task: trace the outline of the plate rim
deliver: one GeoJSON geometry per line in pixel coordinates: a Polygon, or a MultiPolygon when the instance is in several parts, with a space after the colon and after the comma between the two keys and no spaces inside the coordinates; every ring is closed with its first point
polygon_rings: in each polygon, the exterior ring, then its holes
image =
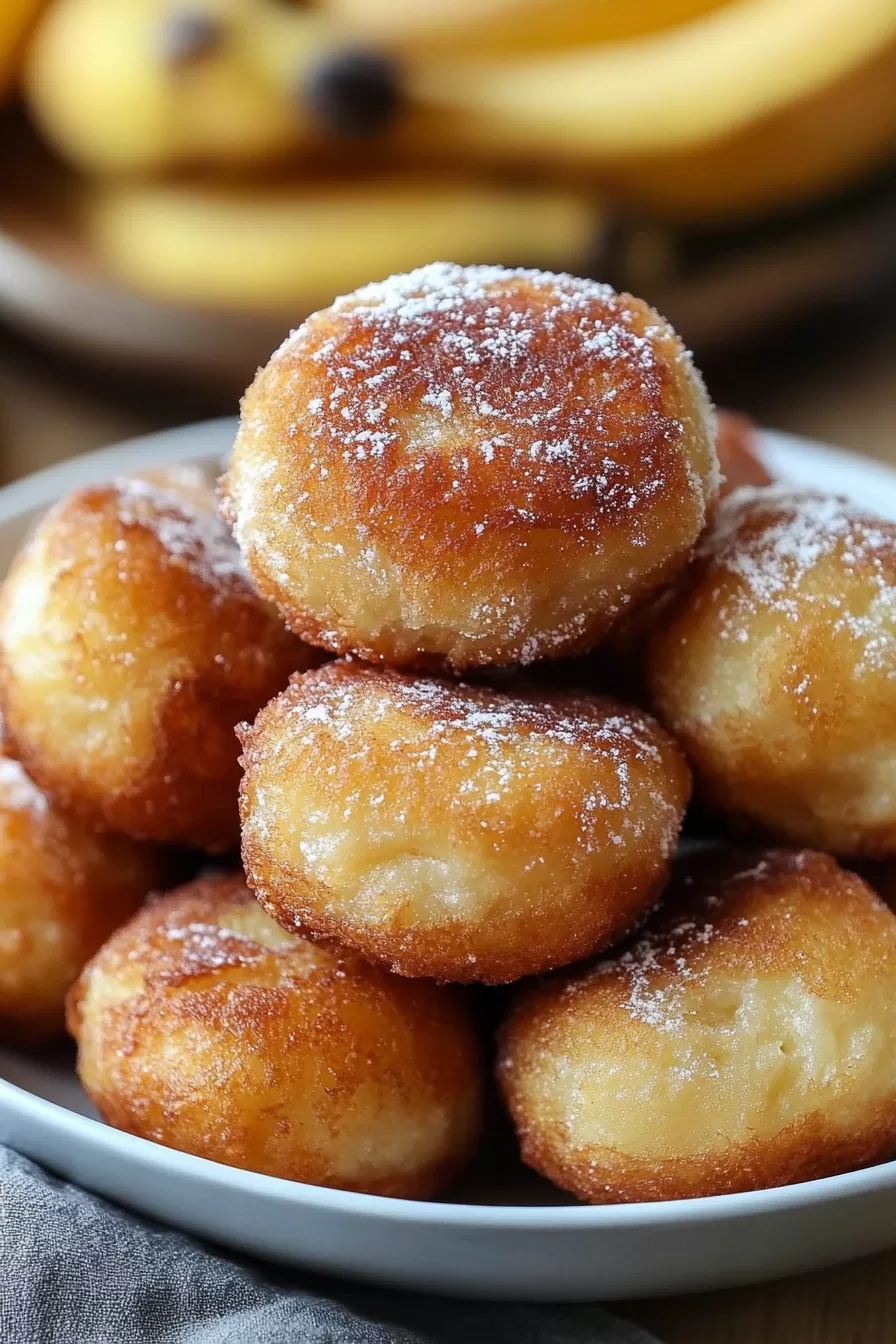
{"type": "MultiPolygon", "coordinates": [[[[727,1222],[818,1206],[828,1206],[862,1196],[896,1190],[896,1159],[832,1176],[768,1189],[675,1200],[609,1205],[497,1205],[408,1200],[317,1186],[242,1169],[172,1148],[109,1126],[0,1077],[0,1107],[83,1141],[88,1147],[112,1150],[124,1160],[211,1185],[226,1184],[232,1191],[291,1205],[421,1226],[451,1225],[458,1229],[535,1232],[645,1230],[679,1222],[727,1222]]],[[[237,424],[236,417],[223,417],[149,433],[50,466],[0,488],[0,522],[54,502],[61,492],[78,484],[86,484],[147,466],[183,460],[221,457],[232,443],[237,424]]],[[[822,456],[833,467],[858,469],[866,478],[877,474],[896,491],[896,470],[877,460],[782,431],[762,430],[761,455],[777,467],[796,455],[822,456]]]]}
{"type": "Polygon", "coordinates": [[[228,1186],[231,1191],[298,1207],[327,1209],[331,1213],[354,1214],[368,1221],[398,1221],[419,1226],[450,1225],[461,1230],[495,1230],[524,1232],[646,1230],[683,1222],[705,1223],[735,1221],[819,1206],[828,1206],[866,1195],[896,1190],[896,1160],[828,1177],[768,1189],[685,1199],[610,1205],[497,1205],[403,1199],[314,1185],[246,1170],[178,1150],[115,1128],[0,1078],[0,1108],[10,1104],[22,1116],[71,1135],[73,1129],[90,1147],[115,1150],[123,1160],[132,1157],[144,1168],[164,1168],[167,1175],[228,1186]]]}

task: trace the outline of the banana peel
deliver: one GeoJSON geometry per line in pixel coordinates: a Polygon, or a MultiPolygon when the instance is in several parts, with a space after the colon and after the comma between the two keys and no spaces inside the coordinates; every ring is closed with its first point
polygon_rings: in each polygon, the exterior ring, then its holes
{"type": "Polygon", "coordinates": [[[83,211],[86,240],[111,274],[156,297],[234,311],[306,311],[377,276],[409,268],[444,256],[463,263],[490,261],[536,263],[559,270],[573,264],[585,270],[598,249],[602,219],[589,194],[539,187],[515,187],[403,174],[356,179],[340,185],[312,183],[247,190],[239,185],[211,187],[157,183],[95,183],[83,211]]]}
{"type": "Polygon", "coordinates": [[[324,0],[323,7],[350,40],[371,43],[411,60],[425,56],[443,58],[446,53],[466,59],[504,58],[515,53],[540,52],[559,47],[624,40],[681,24],[720,6],[725,0],[628,0],[620,5],[619,0],[419,0],[410,6],[405,0],[324,0]]]}
{"type": "Polygon", "coordinates": [[[11,95],[17,84],[23,54],[29,34],[47,0],[0,0],[0,102],[11,95]]]}
{"type": "Polygon", "coordinates": [[[834,185],[891,152],[896,142],[896,6],[892,0],[736,0],[692,22],[635,40],[552,53],[539,58],[484,64],[422,65],[411,72],[413,98],[430,113],[428,134],[438,144],[442,116],[452,153],[588,170],[597,180],[643,206],[676,215],[699,217],[756,211],[784,205],[834,185]]]}
{"type": "Polygon", "coordinates": [[[25,95],[33,118],[55,149],[76,166],[91,173],[149,173],[198,164],[255,164],[289,156],[316,139],[312,113],[294,94],[302,79],[334,44],[333,32],[319,14],[264,0],[205,0],[196,9],[206,27],[206,51],[164,51],[179,11],[156,0],[54,0],[35,32],[27,54],[24,73],[25,95]]]}
{"type": "Polygon", "coordinates": [[[298,159],[323,152],[351,172],[357,150],[330,137],[316,119],[308,87],[320,62],[364,32],[401,62],[405,94],[403,112],[390,128],[364,146],[369,163],[422,162],[471,170],[516,164],[543,178],[597,186],[615,200],[665,216],[708,221],[773,211],[837,186],[893,153],[896,132],[896,0],[631,0],[427,0],[326,0],[330,11],[286,6],[276,0],[203,0],[199,10],[226,25],[227,41],[176,71],[159,59],[160,26],[168,9],[158,0],[53,0],[29,46],[25,88],[34,118],[63,156],[93,174],[149,174],[198,165],[222,168],[298,159]],[[534,52],[525,48],[547,40],[548,29],[557,42],[585,32],[587,40],[534,52]],[[502,59],[494,55],[503,32],[502,59]]]}

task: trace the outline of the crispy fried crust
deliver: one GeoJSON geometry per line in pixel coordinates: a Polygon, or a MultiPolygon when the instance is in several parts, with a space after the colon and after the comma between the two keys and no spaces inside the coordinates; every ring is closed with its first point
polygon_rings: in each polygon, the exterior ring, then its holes
{"type": "Polygon", "coordinates": [[[452,989],[397,979],[349,954],[319,948],[284,931],[262,912],[239,875],[221,875],[194,882],[152,904],[116,933],[85,970],[68,1001],[68,1024],[79,1045],[79,1073],[87,1091],[108,1123],[160,1143],[231,1165],[310,1183],[404,1197],[425,1197],[437,1190],[471,1155],[477,1138],[482,1108],[482,1077],[477,1041],[465,1004],[452,989]]]}
{"type": "Polygon", "coordinates": [[[222,851],[238,843],[238,750],[232,728],[284,685],[291,671],[319,662],[319,656],[285,631],[274,613],[254,592],[225,525],[214,516],[214,493],[195,476],[167,473],[150,481],[125,480],[77,491],[50,510],[12,566],[0,606],[0,698],[13,748],[37,782],[62,804],[98,826],[154,840],[222,851]]]}
{"type": "Polygon", "coordinates": [[[309,319],[273,356],[246,395],[230,471],[222,484],[224,501],[254,579],[297,634],[325,648],[395,665],[458,669],[569,656],[592,647],[622,611],[670,578],[686,559],[718,489],[713,414],[699,375],[673,330],[647,304],[592,282],[538,272],[436,265],[362,289],[309,319]]]}
{"type": "Polygon", "coordinates": [[[64,996],[86,962],[111,932],[134,912],[149,890],[164,878],[165,864],[156,848],[121,836],[96,834],[60,810],[29,779],[22,767],[4,753],[0,758],[0,1041],[36,1044],[63,1033],[64,996]]]}
{"type": "Polygon", "coordinates": [[[317,939],[335,939],[405,975],[498,983],[574,961],[617,938],[644,917],[666,877],[690,790],[688,770],[676,746],[647,715],[611,700],[582,694],[520,689],[502,692],[339,661],[298,678],[260,713],[254,725],[240,727],[245,775],[241,790],[244,865],[261,904],[283,925],[317,939]]]}
{"type": "Polygon", "coordinates": [[[882,1160],[896,1150],[896,1071],[891,1048],[896,1019],[896,918],[859,878],[841,870],[830,857],[802,850],[704,855],[681,862],[667,902],[639,939],[623,953],[521,995],[502,1033],[498,1078],[517,1127],[524,1161],[579,1197],[597,1203],[664,1200],[763,1188],[821,1177],[882,1160]]]}
{"type": "Polygon", "coordinates": [[[739,490],[722,503],[680,588],[655,625],[647,656],[647,683],[656,712],[689,754],[703,799],[742,825],[775,838],[850,856],[883,857],[896,852],[896,527],[837,499],[779,486],[739,490]]]}
{"type": "MultiPolygon", "coordinates": [[[[629,686],[629,698],[640,699],[643,692],[643,665],[646,648],[653,629],[662,622],[664,613],[679,584],[687,583],[687,569],[678,573],[673,581],[627,613],[613,627],[596,656],[602,664],[608,663],[611,685],[629,686]]],[[[772,484],[772,478],[757,455],[758,445],[758,431],[746,415],[718,409],[716,442],[721,478],[720,498],[725,498],[742,485],[759,486],[772,484]]]]}

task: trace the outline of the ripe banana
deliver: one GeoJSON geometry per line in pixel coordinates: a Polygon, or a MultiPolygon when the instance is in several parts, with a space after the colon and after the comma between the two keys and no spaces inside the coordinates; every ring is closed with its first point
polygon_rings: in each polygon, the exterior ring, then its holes
{"type": "Polygon", "coordinates": [[[441,58],[447,53],[475,59],[488,56],[501,58],[514,53],[539,51],[562,46],[623,40],[682,23],[720,6],[725,0],[629,0],[624,5],[615,0],[421,0],[410,6],[403,0],[324,0],[324,7],[348,36],[387,47],[405,56],[414,57],[427,53],[441,58]]]}
{"type": "Polygon", "coordinates": [[[12,91],[18,77],[22,54],[28,34],[46,0],[3,0],[0,4],[0,101],[12,91]]]}
{"type": "Polygon", "coordinates": [[[111,272],[128,283],[165,299],[239,311],[306,312],[370,279],[444,256],[461,262],[496,261],[536,264],[555,269],[585,268],[599,245],[601,220],[589,194],[539,188],[521,189],[446,180],[429,180],[405,175],[364,179],[340,185],[289,185],[246,192],[238,187],[216,189],[162,184],[97,184],[85,211],[87,239],[111,272]]]}
{"type": "Polygon", "coordinates": [[[55,0],[38,28],[27,61],[26,90],[35,117],[59,151],[91,172],[148,172],[196,164],[242,164],[297,156],[324,145],[329,159],[350,170],[358,161],[340,142],[362,127],[377,134],[369,162],[421,162],[539,165],[546,177],[587,180],[627,201],[660,213],[702,219],[770,210],[830,187],[883,157],[896,141],[896,0],[631,0],[417,0],[328,0],[332,13],[284,5],[281,0],[196,0],[182,8],[164,0],[55,0]],[[588,30],[588,44],[519,54],[550,30],[556,38],[588,30]],[[348,21],[383,40],[383,52],[352,53],[348,21]],[[504,59],[485,58],[491,41],[504,41],[504,59]],[[458,55],[464,33],[477,59],[458,55]]]}
{"type": "Polygon", "coordinates": [[[893,157],[896,140],[896,42],[892,42],[871,61],[860,65],[837,83],[719,139],[681,151],[634,157],[605,164],[599,173],[603,187],[612,198],[663,216],[703,224],[728,217],[743,220],[799,205],[837,189],[893,157]]]}
{"type": "Polygon", "coordinates": [[[412,89],[423,105],[443,108],[453,121],[455,138],[472,147],[479,143],[495,150],[539,150],[574,157],[610,157],[697,145],[732,132],[815,91],[866,60],[896,36],[896,6],[892,0],[737,0],[695,22],[625,43],[572,49],[544,57],[489,65],[420,67],[412,89]]]}
{"type": "Polygon", "coordinates": [[[433,153],[444,143],[453,155],[559,163],[592,173],[630,198],[679,213],[721,213],[777,205],[827,185],[884,153],[896,135],[896,100],[892,93],[896,61],[896,5],[893,0],[735,0],[695,21],[635,39],[500,62],[420,62],[411,69],[411,95],[428,112],[427,132],[433,153]]]}
{"type": "Polygon", "coordinates": [[[75,164],[94,172],[145,172],[197,162],[257,162],[296,150],[316,135],[311,110],[293,95],[293,89],[333,43],[327,24],[314,12],[291,9],[275,0],[203,0],[200,6],[180,8],[154,0],[55,0],[39,25],[28,53],[25,74],[26,95],[35,119],[53,145],[75,164]]]}

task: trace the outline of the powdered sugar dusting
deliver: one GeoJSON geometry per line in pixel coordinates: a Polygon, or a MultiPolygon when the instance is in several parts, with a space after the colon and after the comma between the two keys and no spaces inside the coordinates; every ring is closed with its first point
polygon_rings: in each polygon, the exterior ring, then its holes
{"type": "MultiPolygon", "coordinates": [[[[469,495],[480,467],[498,462],[513,482],[505,500],[483,500],[483,516],[469,521],[479,536],[489,526],[538,521],[545,508],[545,494],[562,471],[572,497],[584,506],[575,511],[578,529],[593,529],[604,516],[634,510],[663,488],[665,464],[685,432],[682,423],[658,410],[663,377],[655,339],[666,329],[644,324],[643,311],[605,285],[567,275],[530,270],[434,263],[337,298],[332,311],[346,322],[319,341],[313,319],[291,334],[273,357],[274,361],[306,352],[326,385],[326,394],[309,400],[292,425],[297,450],[309,452],[321,471],[332,454],[347,462],[377,461],[389,472],[410,473],[431,467],[434,449],[451,457],[443,488],[446,502],[469,495]],[[632,443],[643,443],[643,455],[633,463],[632,443]],[[415,405],[431,409],[432,415],[408,415],[415,405]]],[[[688,359],[667,344],[663,358],[688,359]]]]}
{"type": "Polygon", "coordinates": [[[199,975],[214,971],[233,964],[249,964],[262,961],[269,954],[250,937],[217,924],[203,921],[192,921],[184,925],[170,923],[163,925],[160,931],[166,939],[179,944],[179,973],[187,975],[199,975]]]}
{"type": "Polygon", "coordinates": [[[43,813],[47,811],[49,804],[47,797],[34,783],[19,762],[4,756],[0,760],[0,798],[4,807],[19,810],[31,810],[37,813],[43,813]]]}
{"type": "MultiPolygon", "coordinates": [[[[572,755],[579,783],[575,785],[580,847],[589,852],[598,844],[624,845],[637,835],[645,817],[659,818],[661,856],[670,858],[677,840],[681,817],[665,786],[666,764],[657,727],[643,714],[594,697],[505,694],[462,683],[370,672],[346,676],[338,665],[298,681],[286,694],[288,732],[264,741],[265,754],[302,749],[309,759],[329,762],[322,768],[335,770],[333,743],[342,744],[336,759],[366,764],[374,737],[379,742],[377,760],[381,760],[380,724],[391,737],[387,749],[402,774],[416,766],[423,790],[434,777],[454,780],[455,796],[439,801],[451,810],[481,809],[485,826],[492,807],[498,821],[502,804],[516,796],[521,778],[530,779],[533,792],[540,795],[546,781],[567,776],[572,755]],[[438,770],[443,754],[450,764],[443,773],[438,770]],[[321,732],[332,741],[324,747],[321,732]]],[[[383,773],[361,770],[363,786],[344,795],[343,822],[384,804],[383,773]]],[[[266,812],[262,800],[256,798],[256,818],[266,812]]]]}
{"type": "Polygon", "coordinates": [[[528,662],[595,641],[636,595],[686,558],[702,527],[713,491],[713,412],[689,357],[666,324],[639,301],[595,282],[543,271],[434,264],[358,290],[311,317],[286,340],[248,391],[224,495],[235,534],[262,588],[287,613],[299,612],[317,642],[339,653],[353,649],[375,658],[386,644],[397,665],[429,652],[458,668],[507,661],[528,662]],[[453,556],[466,583],[463,603],[450,594],[453,556]],[[556,575],[543,558],[546,551],[557,556],[556,575]]]}
{"type": "Polygon", "coordinates": [[[621,973],[627,990],[625,1006],[630,1016],[635,1020],[663,1032],[675,1033],[684,1027],[684,994],[688,987],[707,976],[705,971],[696,969],[691,962],[694,946],[707,946],[717,937],[717,928],[713,921],[685,916],[659,938],[651,934],[643,936],[616,958],[599,962],[593,974],[621,973]]]}
{"type": "Polygon", "coordinates": [[[632,1020],[669,1035],[691,1033],[698,1025],[712,1032],[743,1032],[756,976],[754,969],[725,970],[723,949],[742,944],[750,950],[743,967],[755,967],[766,931],[757,933],[757,915],[761,918],[765,892],[776,905],[776,920],[789,921],[798,907],[781,901],[781,894],[808,881],[812,890],[833,862],[808,850],[772,849],[761,851],[734,851],[712,845],[688,859],[679,859],[660,914],[622,951],[599,960],[587,973],[570,981],[564,992],[574,997],[597,979],[612,977],[622,989],[622,1007],[632,1020]]]}
{"type": "Polygon", "coordinates": [[[211,507],[204,509],[187,494],[154,481],[136,477],[120,477],[113,483],[118,493],[118,515],[124,526],[138,526],[152,530],[171,562],[186,565],[205,581],[214,584],[236,580],[245,583],[248,577],[240,551],[226,524],[211,507]]]}
{"type": "MultiPolygon", "coordinates": [[[[844,498],[781,486],[741,487],[724,501],[700,546],[700,556],[743,581],[741,596],[754,608],[771,608],[785,621],[804,625],[813,606],[834,635],[844,630],[863,647],[855,671],[889,668],[896,677],[896,526],[857,509],[844,498]],[[837,565],[840,583],[816,577],[831,561],[837,565]]],[[[732,605],[722,638],[748,638],[747,621],[732,605]]]]}

